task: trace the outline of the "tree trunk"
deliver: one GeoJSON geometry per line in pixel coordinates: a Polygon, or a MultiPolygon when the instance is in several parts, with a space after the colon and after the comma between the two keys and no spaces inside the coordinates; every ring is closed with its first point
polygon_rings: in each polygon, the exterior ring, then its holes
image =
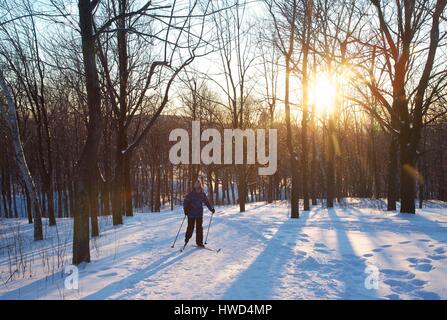
{"type": "Polygon", "coordinates": [[[291,181],[292,179],[291,190],[291,218],[294,219],[299,218],[299,204],[298,181],[298,164],[297,155],[295,154],[292,136],[293,136],[291,124],[291,116],[289,100],[290,88],[290,75],[291,71],[290,65],[291,61],[291,55],[293,48],[293,39],[294,35],[292,31],[291,32],[289,54],[287,55],[286,60],[285,99],[286,120],[287,134],[287,145],[289,154],[290,168],[292,174],[291,181]]]}
{"type": "Polygon", "coordinates": [[[326,180],[327,186],[327,208],[334,208],[335,184],[335,148],[334,133],[335,135],[334,121],[333,119],[329,119],[327,138],[328,153],[327,156],[327,182],[326,180]]]}
{"type": "Polygon", "coordinates": [[[7,115],[6,123],[10,132],[15,157],[20,177],[22,180],[33,205],[34,229],[34,240],[38,241],[43,239],[42,223],[41,214],[38,198],[37,190],[33,179],[29,171],[24,152],[19,129],[15,104],[11,93],[1,72],[0,73],[0,85],[7,102],[7,109],[3,113],[7,115]]]}
{"type": "Polygon", "coordinates": [[[305,1],[305,21],[303,26],[302,43],[303,56],[302,71],[302,104],[303,112],[302,119],[301,142],[302,147],[301,160],[302,179],[303,211],[310,211],[309,190],[309,183],[308,179],[309,175],[308,156],[308,119],[309,115],[308,94],[308,71],[309,49],[310,29],[312,10],[312,8],[309,1],[305,1]]]}
{"type": "Polygon", "coordinates": [[[207,171],[207,180],[208,194],[208,198],[211,205],[212,206],[214,206],[214,190],[212,180],[212,172],[210,166],[208,166],[207,171]]]}
{"type": "Polygon", "coordinates": [[[238,200],[239,204],[240,212],[244,212],[246,211],[245,207],[247,198],[247,189],[246,176],[246,172],[245,165],[237,165],[238,177],[238,200]]]}
{"type": "Polygon", "coordinates": [[[51,174],[47,174],[45,178],[44,185],[45,185],[48,213],[49,221],[49,225],[51,226],[55,226],[56,224],[55,214],[54,205],[54,190],[52,181],[51,174]]]}
{"type": "Polygon", "coordinates": [[[116,161],[115,174],[113,186],[112,210],[113,218],[113,225],[121,225],[123,222],[123,218],[122,218],[125,213],[125,199],[124,195],[125,191],[124,173],[125,167],[125,156],[122,152],[127,146],[127,141],[126,137],[125,130],[122,123],[118,123],[117,138],[117,147],[115,161],[116,161]]]}
{"type": "Polygon", "coordinates": [[[312,156],[310,172],[311,173],[310,184],[310,191],[312,200],[312,204],[313,206],[317,205],[317,198],[316,185],[315,180],[316,182],[317,167],[318,169],[317,163],[315,134],[316,134],[315,130],[312,130],[312,156]]]}
{"type": "Polygon", "coordinates": [[[130,154],[126,154],[125,158],[124,177],[124,195],[125,215],[129,217],[133,215],[133,211],[132,190],[131,177],[130,162],[130,158],[131,154],[129,153],[130,154]]]}
{"type": "Polygon", "coordinates": [[[155,179],[155,183],[154,202],[154,212],[160,212],[161,210],[160,195],[161,197],[161,173],[160,164],[157,164],[157,166],[155,170],[156,172],[155,179]]]}
{"type": "Polygon", "coordinates": [[[407,139],[403,139],[401,138],[400,151],[401,158],[400,165],[401,163],[400,174],[401,180],[400,187],[401,205],[400,212],[403,213],[415,214],[416,177],[416,154],[411,149],[408,145],[407,139]]]}
{"type": "Polygon", "coordinates": [[[101,188],[103,204],[103,210],[102,215],[109,215],[112,213],[111,206],[111,201],[110,197],[111,193],[112,173],[111,163],[111,153],[110,149],[111,141],[110,135],[111,133],[109,129],[108,121],[106,121],[104,131],[104,167],[105,181],[102,182],[102,188],[101,188]]]}
{"type": "Polygon", "coordinates": [[[30,198],[30,196],[26,188],[24,188],[24,190],[26,198],[26,207],[28,219],[28,223],[31,224],[33,223],[33,215],[32,206],[32,202],[30,198]]]}
{"type": "Polygon", "coordinates": [[[123,224],[123,199],[122,195],[123,191],[122,192],[123,187],[122,178],[122,162],[117,162],[115,171],[115,175],[113,183],[112,211],[112,215],[113,225],[119,225],[123,224]]]}
{"type": "Polygon", "coordinates": [[[98,197],[99,199],[98,188],[98,182],[97,175],[95,175],[91,177],[89,186],[90,190],[89,195],[90,193],[90,213],[91,233],[91,237],[95,237],[99,236],[99,229],[98,222],[99,208],[98,197]]]}
{"type": "Polygon", "coordinates": [[[232,205],[235,205],[236,204],[235,197],[235,193],[234,184],[231,174],[230,176],[230,180],[229,180],[231,191],[232,201],[232,205]]]}
{"type": "Polygon", "coordinates": [[[76,185],[76,209],[74,215],[73,250],[73,264],[77,265],[83,262],[90,262],[89,225],[90,195],[91,189],[89,185],[92,177],[96,176],[97,172],[97,155],[102,129],[101,96],[100,86],[96,62],[95,47],[95,40],[93,32],[93,3],[89,0],[79,0],[79,24],[81,32],[82,49],[87,97],[88,111],[87,138],[81,156],[77,170],[76,185]]]}
{"type": "Polygon", "coordinates": [[[395,211],[396,209],[397,194],[398,176],[398,164],[397,160],[398,154],[398,143],[397,139],[393,136],[391,136],[389,151],[388,168],[387,178],[388,182],[387,187],[387,211],[395,211]]]}
{"type": "Polygon", "coordinates": [[[217,168],[214,172],[215,178],[214,188],[215,198],[215,204],[217,207],[220,203],[219,186],[219,181],[217,168]]]}

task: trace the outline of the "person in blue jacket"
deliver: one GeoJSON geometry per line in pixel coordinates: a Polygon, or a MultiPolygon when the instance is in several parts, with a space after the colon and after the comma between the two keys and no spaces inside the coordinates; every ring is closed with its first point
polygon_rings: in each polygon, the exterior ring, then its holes
{"type": "Polygon", "coordinates": [[[203,190],[201,182],[199,180],[195,182],[193,190],[185,197],[183,205],[185,215],[188,217],[188,222],[187,229],[185,237],[185,246],[192,236],[195,226],[196,228],[196,244],[200,247],[204,247],[203,242],[203,204],[205,204],[210,211],[214,214],[215,210],[210,204],[206,195],[203,190]]]}

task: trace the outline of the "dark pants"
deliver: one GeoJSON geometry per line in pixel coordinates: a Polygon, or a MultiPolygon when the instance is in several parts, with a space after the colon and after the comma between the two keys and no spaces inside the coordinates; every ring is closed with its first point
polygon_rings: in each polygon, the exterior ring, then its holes
{"type": "Polygon", "coordinates": [[[188,224],[186,233],[185,238],[185,242],[188,242],[189,240],[192,236],[194,229],[194,225],[196,228],[196,244],[199,245],[203,245],[203,225],[202,227],[203,222],[203,218],[189,218],[188,216],[188,224]]]}

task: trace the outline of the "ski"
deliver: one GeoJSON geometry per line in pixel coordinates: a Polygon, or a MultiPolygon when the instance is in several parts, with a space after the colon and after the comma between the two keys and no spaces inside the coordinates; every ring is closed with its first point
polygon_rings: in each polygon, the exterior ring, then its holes
{"type": "MultiPolygon", "coordinates": [[[[221,248],[217,249],[215,249],[207,247],[200,247],[196,245],[194,247],[198,248],[199,249],[203,249],[214,252],[219,253],[221,250],[221,248]]],[[[185,250],[186,246],[185,244],[180,250],[180,254],[181,253],[185,250]]]]}
{"type": "Polygon", "coordinates": [[[217,249],[215,249],[207,247],[204,247],[194,246],[199,249],[203,249],[214,252],[219,253],[221,250],[221,248],[217,249]]]}

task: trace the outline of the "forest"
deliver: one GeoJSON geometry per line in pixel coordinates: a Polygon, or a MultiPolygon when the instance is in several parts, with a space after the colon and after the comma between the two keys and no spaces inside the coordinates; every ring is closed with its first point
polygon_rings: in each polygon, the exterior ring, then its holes
{"type": "Polygon", "coordinates": [[[241,215],[254,203],[286,203],[290,219],[297,219],[314,208],[334,208],[352,198],[377,199],[382,211],[413,215],[429,201],[447,201],[447,0],[359,0],[170,0],[0,0],[0,218],[4,221],[24,218],[32,226],[34,242],[45,241],[47,231],[68,218],[73,220],[71,262],[75,265],[91,261],[91,241],[102,234],[100,219],[109,216],[115,228],[139,212],[156,213],[177,208],[198,179],[202,182],[212,206],[236,206],[241,215]],[[211,163],[173,164],[169,159],[171,131],[179,128],[192,132],[192,121],[198,121],[202,129],[214,128],[223,135],[224,129],[277,129],[277,171],[272,175],[258,175],[259,164],[237,164],[211,163]]]}

